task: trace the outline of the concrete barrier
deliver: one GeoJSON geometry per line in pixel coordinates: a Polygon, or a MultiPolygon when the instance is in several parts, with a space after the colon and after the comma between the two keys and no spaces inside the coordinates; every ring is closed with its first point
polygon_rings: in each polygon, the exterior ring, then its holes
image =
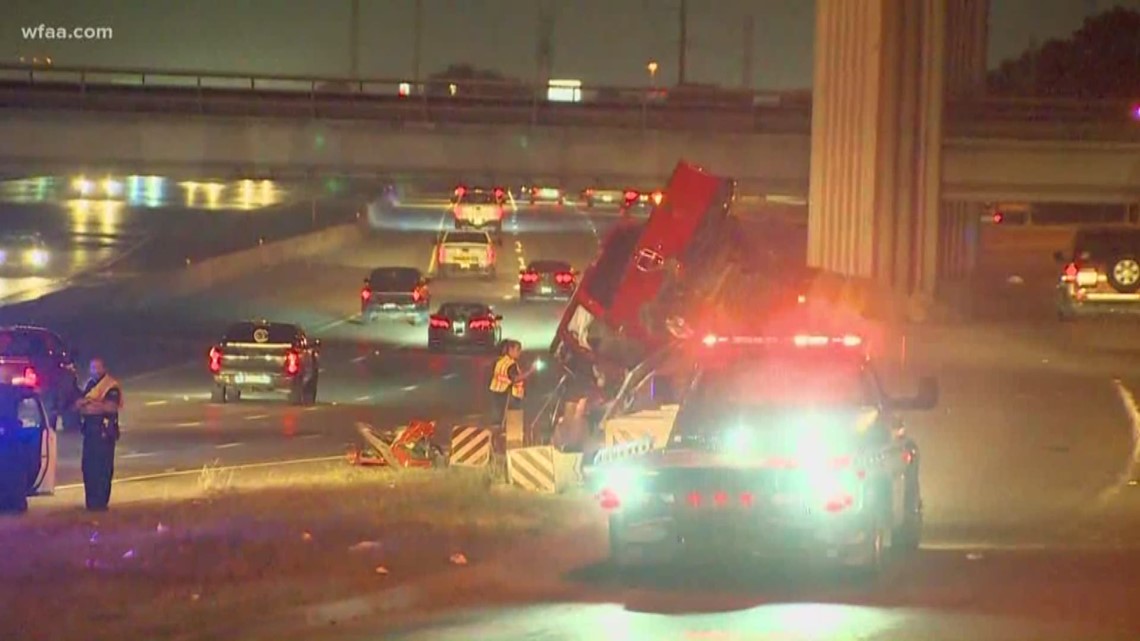
{"type": "Polygon", "coordinates": [[[256,247],[194,262],[179,270],[151,275],[132,282],[123,293],[127,300],[136,305],[152,304],[157,296],[171,298],[190,295],[242,277],[267,268],[329,252],[361,238],[367,231],[361,223],[351,223],[331,227],[311,233],[262,244],[256,247]]]}

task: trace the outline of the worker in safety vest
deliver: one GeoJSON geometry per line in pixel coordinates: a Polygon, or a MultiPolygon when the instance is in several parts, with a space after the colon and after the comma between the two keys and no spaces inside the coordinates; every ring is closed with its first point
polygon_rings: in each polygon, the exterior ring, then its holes
{"type": "Polygon", "coordinates": [[[119,412],[123,404],[121,388],[117,380],[108,374],[102,358],[91,359],[89,371],[91,377],[80,391],[80,396],[75,405],[80,415],[83,440],[81,463],[87,509],[93,511],[103,511],[108,508],[114,471],[115,446],[120,436],[119,412]]]}
{"type": "Polygon", "coordinates": [[[502,425],[505,419],[506,410],[513,410],[522,409],[522,404],[525,397],[525,380],[537,370],[533,367],[526,372],[522,371],[518,361],[521,355],[522,347],[521,342],[509,339],[502,342],[501,354],[494,367],[489,387],[492,397],[492,419],[496,425],[502,425]]]}

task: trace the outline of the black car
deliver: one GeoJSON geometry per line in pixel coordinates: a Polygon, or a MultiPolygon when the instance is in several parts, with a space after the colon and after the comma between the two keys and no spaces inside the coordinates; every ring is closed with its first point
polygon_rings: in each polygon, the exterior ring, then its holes
{"type": "Polygon", "coordinates": [[[488,351],[496,349],[501,339],[501,316],[486,304],[471,302],[454,302],[441,305],[438,311],[430,317],[429,323],[428,342],[429,350],[440,351],[450,348],[469,347],[488,351]]]}
{"type": "Polygon", "coordinates": [[[58,427],[61,420],[68,429],[75,427],[79,421],[77,415],[71,408],[77,396],[77,384],[74,363],[76,356],[74,352],[59,335],[45,328],[32,326],[0,327],[0,382],[21,385],[34,389],[40,396],[47,411],[49,426],[58,427]]]}
{"type": "Polygon", "coordinates": [[[0,273],[15,275],[23,275],[43,273],[50,265],[52,255],[51,250],[44,238],[38,232],[13,232],[0,236],[0,273]]]}
{"type": "Polygon", "coordinates": [[[431,297],[429,286],[430,280],[418,269],[410,267],[378,267],[364,281],[364,286],[361,291],[361,317],[367,322],[372,322],[382,318],[391,318],[407,320],[417,324],[426,322],[430,307],[431,297]]]}
{"type": "Polygon", "coordinates": [[[537,300],[552,300],[567,301],[571,299],[577,284],[577,273],[569,263],[563,261],[545,260],[532,261],[525,269],[520,270],[519,283],[519,294],[521,302],[537,300]]]}
{"type": "Polygon", "coordinates": [[[210,400],[218,404],[240,399],[243,392],[285,393],[292,405],[311,405],[316,403],[319,378],[320,360],[319,356],[320,340],[309,338],[301,327],[295,324],[263,321],[237,322],[227,328],[221,341],[210,349],[208,356],[208,368],[215,381],[210,400]]]}
{"type": "MultiPolygon", "coordinates": [[[[923,378],[915,398],[889,397],[855,337],[799,336],[748,342],[746,355],[701,360],[682,402],[666,448],[641,457],[596,466],[602,506],[609,511],[611,557],[619,567],[718,557],[743,558],[817,557],[875,573],[883,568],[885,550],[916,550],[921,539],[922,513],[917,446],[904,435],[898,411],[931,408],[937,401],[936,381],[923,378]]],[[[734,339],[703,341],[706,350],[738,350],[734,339]]]]}

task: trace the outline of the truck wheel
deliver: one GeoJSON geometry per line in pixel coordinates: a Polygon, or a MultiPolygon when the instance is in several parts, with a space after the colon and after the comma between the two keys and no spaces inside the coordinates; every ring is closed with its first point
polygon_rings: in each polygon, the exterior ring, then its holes
{"type": "Polygon", "coordinates": [[[885,544],[887,535],[877,519],[872,526],[868,528],[865,540],[860,546],[858,563],[852,567],[856,578],[862,581],[874,581],[883,574],[886,565],[885,544]]]}
{"type": "Polygon", "coordinates": [[[226,385],[215,384],[211,392],[211,402],[213,403],[224,404],[229,400],[228,397],[226,385]]]}

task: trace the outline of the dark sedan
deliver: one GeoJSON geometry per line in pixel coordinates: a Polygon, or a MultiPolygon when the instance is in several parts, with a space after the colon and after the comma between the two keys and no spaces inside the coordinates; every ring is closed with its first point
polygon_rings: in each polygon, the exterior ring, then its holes
{"type": "Polygon", "coordinates": [[[520,301],[525,302],[535,300],[547,300],[568,301],[572,296],[577,283],[577,273],[569,263],[563,261],[543,260],[532,261],[525,269],[520,270],[519,283],[520,301]]]}
{"type": "Polygon", "coordinates": [[[470,302],[455,302],[442,304],[437,312],[429,318],[428,348],[433,351],[442,351],[446,349],[467,347],[490,351],[496,349],[501,338],[501,324],[502,316],[496,313],[487,304],[470,302]]]}

